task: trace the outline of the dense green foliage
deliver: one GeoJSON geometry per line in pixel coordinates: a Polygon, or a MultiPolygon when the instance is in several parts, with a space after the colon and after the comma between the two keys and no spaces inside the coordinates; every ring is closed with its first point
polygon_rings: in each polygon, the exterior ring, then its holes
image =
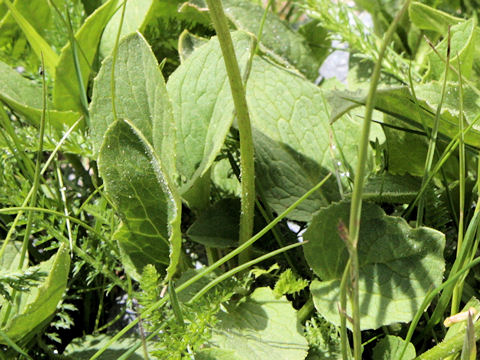
{"type": "Polygon", "coordinates": [[[0,327],[0,359],[197,359],[210,360],[289,359],[475,359],[480,326],[479,277],[480,167],[477,154],[480,147],[480,31],[476,1],[356,1],[354,6],[328,0],[267,1],[251,0],[5,0],[0,2],[0,327]],[[319,69],[339,45],[350,54],[345,81],[319,75],[319,69]],[[372,26],[359,18],[371,17],[372,26]]]}

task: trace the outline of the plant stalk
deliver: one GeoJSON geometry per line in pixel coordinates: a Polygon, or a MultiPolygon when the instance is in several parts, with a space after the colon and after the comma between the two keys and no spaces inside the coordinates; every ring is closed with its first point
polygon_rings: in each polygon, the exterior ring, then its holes
{"type": "MultiPolygon", "coordinates": [[[[466,166],[465,159],[465,152],[463,115],[463,88],[461,72],[460,59],[457,54],[458,61],[459,81],[459,127],[461,135],[459,141],[459,220],[458,229],[457,252],[457,256],[460,256],[460,254],[463,242],[464,232],[464,218],[465,196],[465,179],[466,175],[465,170],[466,166]]],[[[452,298],[451,309],[451,315],[456,314],[459,310],[460,303],[463,289],[463,281],[460,281],[455,287],[452,298]]]]}
{"type": "Polygon", "coordinates": [[[375,103],[375,95],[377,86],[380,76],[382,61],[388,45],[390,42],[398,24],[409,6],[410,0],[406,0],[400,11],[398,12],[384,37],[379,53],[377,62],[373,71],[366,103],[365,115],[361,134],[357,168],[356,168],[350,213],[349,230],[349,239],[352,249],[350,253],[351,267],[350,280],[352,288],[352,295],[351,299],[352,303],[354,351],[354,359],[360,360],[362,355],[361,335],[358,280],[359,280],[359,265],[357,247],[359,237],[360,223],[362,204],[362,197],[369,140],[369,135],[372,115],[375,103]]]}
{"type": "MultiPolygon", "coordinates": [[[[240,139],[240,152],[241,186],[242,193],[241,200],[240,231],[239,238],[240,245],[244,244],[251,237],[253,230],[253,223],[255,200],[254,151],[251,126],[244,86],[238,63],[233,46],[228,26],[228,22],[222,6],[221,0],[207,0],[208,7],[210,11],[210,15],[216,31],[221,48],[228,77],[236,113],[240,139]]],[[[250,252],[246,251],[239,255],[239,262],[244,263],[250,260],[250,252]]]]}

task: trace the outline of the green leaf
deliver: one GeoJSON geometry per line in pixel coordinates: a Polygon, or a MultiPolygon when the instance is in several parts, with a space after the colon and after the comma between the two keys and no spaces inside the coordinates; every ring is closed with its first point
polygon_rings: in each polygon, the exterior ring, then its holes
{"type": "MultiPolygon", "coordinates": [[[[289,144],[273,140],[258,131],[254,131],[255,159],[256,182],[261,191],[262,197],[275,212],[280,213],[313,187],[328,174],[329,169],[321,166],[315,161],[292,148],[289,144]]],[[[329,202],[339,200],[338,186],[333,176],[320,189],[310,196],[291,212],[287,217],[300,221],[309,221],[313,213],[322,207],[327,206],[329,202]]],[[[329,147],[327,142],[322,148],[329,147]]]]}
{"type": "MultiPolygon", "coordinates": [[[[108,0],[85,20],[85,22],[75,35],[76,42],[79,50],[78,55],[83,83],[87,85],[92,69],[91,67],[96,54],[101,35],[110,18],[117,9],[119,0],[108,0]]],[[[58,65],[55,69],[55,81],[53,91],[53,101],[56,109],[61,110],[72,110],[82,112],[81,97],[78,81],[74,64],[73,53],[69,42],[62,50],[58,61],[58,65]]]]}
{"type": "MultiPolygon", "coordinates": [[[[473,70],[473,64],[475,48],[476,36],[477,32],[475,30],[477,24],[476,23],[475,16],[469,20],[452,26],[450,30],[451,37],[450,42],[450,64],[456,69],[458,69],[460,60],[461,75],[467,78],[470,78],[473,70]]],[[[430,67],[426,77],[428,79],[439,80],[443,75],[445,71],[445,63],[432,49],[428,56],[430,67]]],[[[448,40],[446,36],[436,47],[437,51],[446,59],[448,40]]],[[[449,78],[458,78],[453,72],[449,70],[449,78]]]]}
{"type": "MultiPolygon", "coordinates": [[[[275,212],[279,213],[283,211],[302,195],[314,186],[329,172],[335,172],[339,163],[341,167],[348,169],[355,166],[358,150],[358,133],[361,125],[353,118],[347,118],[331,126],[328,119],[329,110],[322,91],[308,81],[261,58],[255,58],[247,88],[247,96],[254,132],[256,171],[256,179],[266,200],[275,212]],[[344,158],[332,151],[333,146],[341,151],[349,163],[345,163],[344,158]]],[[[333,176],[318,192],[310,197],[287,216],[298,221],[309,221],[313,213],[330,202],[340,199],[338,184],[333,176]]]]}
{"type": "MultiPolygon", "coordinates": [[[[43,101],[42,88],[41,86],[30,81],[22,76],[17,72],[4,63],[0,61],[0,99],[9,107],[16,112],[26,117],[26,119],[34,125],[39,125],[42,114],[43,101]]],[[[64,124],[70,126],[81,116],[78,113],[70,111],[62,111],[48,110],[46,113],[47,124],[51,124],[55,128],[61,130],[64,124]]]]}
{"type": "MultiPolygon", "coordinates": [[[[257,181],[264,197],[275,212],[280,213],[321,180],[328,172],[336,170],[338,161],[347,168],[355,165],[357,153],[357,137],[359,126],[357,120],[347,119],[331,127],[328,121],[328,108],[321,90],[306,79],[256,56],[247,85],[246,95],[253,127],[257,181]],[[347,164],[330,151],[331,144],[337,146],[351,163],[347,164]]],[[[230,125],[233,107],[220,49],[215,38],[194,52],[176,71],[170,78],[167,87],[172,99],[177,129],[177,168],[185,184],[182,193],[208,169],[220,150],[230,125]]],[[[332,178],[319,192],[300,205],[289,217],[302,221],[308,221],[314,211],[339,198],[338,185],[332,178]]],[[[233,33],[234,45],[241,65],[245,63],[251,38],[241,32],[233,33]]]]}
{"type": "MultiPolygon", "coordinates": [[[[445,238],[443,234],[433,229],[423,227],[416,229],[411,229],[404,219],[385,215],[382,209],[374,204],[364,203],[362,211],[358,250],[360,278],[359,282],[361,325],[362,329],[373,329],[398,322],[407,322],[412,319],[428,291],[441,283],[445,264],[443,257],[445,238]]],[[[348,259],[348,254],[344,241],[339,235],[339,227],[348,223],[350,208],[350,203],[341,201],[317,212],[304,235],[304,239],[309,241],[304,247],[305,258],[310,266],[322,281],[313,281],[310,287],[316,308],[328,321],[338,325],[340,319],[337,306],[338,301],[340,281],[348,259]]],[[[346,313],[351,313],[349,305],[346,313]]]]}
{"type": "Polygon", "coordinates": [[[59,57],[53,50],[43,37],[39,34],[29,21],[24,17],[22,13],[17,10],[15,6],[8,0],[3,1],[8,7],[10,12],[19,26],[22,30],[26,37],[30,45],[39,59],[43,57],[45,66],[49,73],[54,74],[58,63],[59,63],[59,57]]]}
{"type": "Polygon", "coordinates": [[[218,314],[219,322],[213,330],[211,343],[221,349],[234,351],[235,359],[242,360],[257,359],[300,360],[305,358],[308,348],[306,340],[299,331],[296,314],[290,303],[283,297],[279,299],[275,298],[272,289],[264,287],[256,289],[245,301],[240,303],[234,309],[218,314]]]}
{"type": "MultiPolygon", "coordinates": [[[[154,2],[153,0],[138,0],[134,1],[127,1],[124,18],[120,35],[120,39],[129,34],[137,31],[142,31],[148,18],[151,9],[154,2]]],[[[107,24],[103,33],[100,45],[100,52],[103,57],[109,56],[114,47],[120,23],[121,11],[117,11],[107,24]]]]}
{"type": "MultiPolygon", "coordinates": [[[[405,342],[403,339],[397,336],[388,335],[378,342],[373,351],[373,360],[400,360],[400,355],[403,349],[405,342]]],[[[415,358],[416,354],[415,348],[412,343],[408,343],[406,351],[401,359],[406,360],[411,360],[415,358]]]]}
{"type": "MultiPolygon", "coordinates": [[[[269,11],[266,18],[260,42],[261,49],[274,58],[278,58],[281,63],[287,62],[297,69],[309,79],[313,81],[319,76],[318,71],[324,54],[319,55],[312,50],[304,37],[300,34],[296,32],[286,23],[278,18],[278,16],[269,11]]],[[[249,1],[237,0],[226,0],[224,3],[224,9],[227,16],[231,22],[235,25],[238,30],[242,30],[257,35],[265,9],[257,4],[249,1]]],[[[314,40],[316,47],[325,46],[324,50],[328,50],[329,44],[325,41],[325,37],[316,38],[316,34],[310,33],[310,40],[314,40]]]]}
{"type": "Polygon", "coordinates": [[[289,268],[283,272],[276,283],[273,291],[276,297],[280,297],[287,294],[295,294],[299,292],[308,286],[308,281],[304,279],[298,278],[295,276],[290,268],[289,268]]]}
{"type": "MultiPolygon", "coordinates": [[[[433,126],[436,109],[439,99],[439,95],[434,92],[441,92],[438,83],[433,82],[428,84],[416,86],[416,93],[420,108],[418,108],[408,88],[406,87],[394,87],[376,90],[375,109],[392,116],[422,131],[424,126],[418,121],[421,117],[429,127],[433,126]]],[[[365,105],[366,97],[364,91],[360,90],[356,92],[341,91],[333,93],[329,100],[333,110],[330,117],[330,121],[334,122],[350,110],[359,106],[365,105]]],[[[450,94],[447,93],[447,100],[442,108],[440,119],[440,126],[439,131],[446,136],[453,138],[458,132],[458,118],[454,115],[458,115],[458,106],[453,107],[454,102],[458,94],[454,87],[449,83],[450,94]]],[[[473,129],[465,134],[465,142],[470,145],[480,147],[480,131],[473,129]]],[[[473,114],[473,110],[477,106],[476,102],[470,100],[466,103],[468,108],[472,108],[465,114],[473,114]]],[[[473,94],[472,97],[468,96],[468,99],[473,99],[473,94]]],[[[470,115],[468,120],[473,121],[470,115]]]]}
{"type": "MultiPolygon", "coordinates": [[[[172,111],[164,80],[154,54],[146,41],[138,32],[124,38],[119,45],[115,71],[115,92],[117,117],[130,120],[154,147],[157,155],[161,160],[163,168],[169,176],[173,177],[175,173],[175,132],[172,111]]],[[[112,58],[108,57],[103,63],[100,71],[94,82],[92,101],[90,107],[91,133],[95,154],[99,151],[106,130],[114,120],[112,109],[111,82],[112,58]]]]}
{"type": "MultiPolygon", "coordinates": [[[[111,340],[112,336],[103,334],[98,335],[88,335],[82,338],[75,338],[66,348],[64,354],[65,355],[72,359],[83,360],[89,360],[98,350],[103,348],[111,340]]],[[[107,350],[97,359],[101,360],[116,360],[127,351],[137,344],[140,339],[132,337],[122,337],[114,342],[113,344],[109,345],[107,350]]],[[[133,360],[143,360],[144,358],[141,347],[133,353],[128,359],[133,360]]]]}
{"type": "MultiPolygon", "coordinates": [[[[418,359],[430,360],[443,359],[449,356],[453,356],[461,350],[465,340],[465,336],[467,329],[467,324],[464,318],[463,321],[455,322],[449,329],[443,341],[419,356],[418,359]]],[[[468,309],[472,307],[478,311],[480,311],[480,302],[475,298],[471,298],[462,310],[462,312],[468,311],[468,309]]],[[[477,320],[474,324],[474,329],[477,339],[480,335],[480,322],[477,320]]]]}
{"type": "Polygon", "coordinates": [[[39,286],[33,288],[27,293],[21,293],[18,310],[16,312],[12,312],[6,324],[0,329],[5,332],[8,337],[15,341],[27,335],[38,326],[55,313],[56,308],[61,299],[66,288],[70,266],[70,255],[67,245],[62,244],[55,255],[51,257],[48,261],[42,262],[39,266],[39,271],[48,273],[47,277],[43,278],[39,286]]]}
{"type": "Polygon", "coordinates": [[[408,203],[416,197],[421,185],[421,179],[419,178],[408,175],[394,175],[389,173],[385,173],[380,175],[371,175],[366,181],[363,191],[363,199],[377,202],[400,203],[408,203]]]}
{"type": "Polygon", "coordinates": [[[104,180],[105,190],[112,200],[122,219],[123,223],[113,237],[117,239],[126,263],[126,269],[133,278],[138,279],[145,265],[150,264],[155,265],[160,273],[164,274],[166,269],[169,278],[174,274],[180,253],[181,239],[180,221],[181,211],[180,201],[174,189],[169,182],[157,157],[151,145],[138,129],[131,122],[120,120],[111,125],[105,135],[105,139],[98,160],[99,171],[104,180]]]}
{"type": "Polygon", "coordinates": [[[242,358],[235,355],[235,351],[231,350],[219,349],[214,348],[210,348],[208,349],[204,349],[200,351],[195,355],[195,359],[200,360],[242,360],[242,358]]]}
{"type": "Polygon", "coordinates": [[[234,247],[238,245],[239,224],[240,210],[240,201],[237,199],[222,199],[208,209],[203,210],[195,221],[190,227],[187,232],[188,237],[192,240],[206,246],[218,248],[223,248],[234,247]]]}
{"type": "Polygon", "coordinates": [[[181,34],[178,41],[178,50],[181,61],[183,62],[198,48],[208,42],[208,39],[201,37],[191,33],[187,30],[184,30],[181,34]]]}
{"type": "MultiPolygon", "coordinates": [[[[184,186],[181,192],[185,193],[211,166],[222,146],[233,120],[233,105],[230,87],[228,82],[223,58],[217,38],[213,38],[206,45],[202,46],[180,65],[170,77],[167,84],[167,89],[172,101],[177,133],[177,168],[184,186]]],[[[237,32],[232,34],[237,56],[241,69],[245,67],[249,55],[251,44],[251,36],[241,32],[237,32]]]]}
{"type": "Polygon", "coordinates": [[[420,29],[425,30],[430,30],[438,32],[442,34],[446,34],[449,26],[455,25],[461,22],[464,22],[464,20],[460,18],[454,17],[449,14],[433,8],[427,5],[415,1],[410,3],[409,10],[409,16],[412,23],[420,29]]]}

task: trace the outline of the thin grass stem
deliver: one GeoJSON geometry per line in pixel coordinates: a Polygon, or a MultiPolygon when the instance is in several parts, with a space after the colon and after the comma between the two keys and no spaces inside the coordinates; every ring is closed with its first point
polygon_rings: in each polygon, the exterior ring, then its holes
{"type": "Polygon", "coordinates": [[[351,296],[352,308],[354,348],[354,359],[361,360],[362,356],[359,298],[359,290],[358,286],[359,276],[359,263],[358,259],[357,246],[359,238],[360,223],[362,204],[362,197],[369,140],[370,127],[372,115],[375,104],[375,95],[380,76],[382,61],[388,46],[395,32],[397,26],[409,6],[410,0],[406,0],[403,6],[397,14],[387,31],[384,38],[378,55],[378,59],[373,72],[367,97],[365,113],[360,140],[357,168],[355,174],[354,186],[350,211],[349,232],[349,239],[352,249],[350,253],[351,265],[351,273],[350,280],[352,288],[352,298],[351,296]]]}

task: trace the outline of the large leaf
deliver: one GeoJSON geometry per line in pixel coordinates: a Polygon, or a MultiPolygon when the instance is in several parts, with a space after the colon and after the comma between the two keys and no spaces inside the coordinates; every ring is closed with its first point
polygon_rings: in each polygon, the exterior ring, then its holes
{"type": "MultiPolygon", "coordinates": [[[[319,182],[325,174],[336,169],[339,162],[348,168],[355,165],[358,144],[357,139],[359,125],[355,120],[348,118],[332,127],[328,121],[329,110],[324,99],[322,91],[304,78],[261,58],[256,57],[248,80],[246,95],[253,127],[256,165],[256,178],[262,194],[276,212],[284,211],[294,201],[319,182]],[[329,149],[334,147],[339,147],[351,164],[344,164],[343,159],[329,149]]],[[[187,187],[209,168],[220,150],[230,125],[233,106],[218,41],[214,39],[194,52],[177,70],[171,77],[167,86],[172,99],[177,127],[177,168],[187,187]]],[[[312,213],[332,200],[338,199],[338,186],[333,179],[314,196],[289,215],[296,220],[309,221],[312,213]]],[[[234,44],[240,64],[244,64],[250,44],[248,35],[238,32],[233,34],[234,44]]]]}
{"type": "Polygon", "coordinates": [[[305,358],[308,348],[306,340],[299,330],[298,322],[295,311],[284,297],[276,299],[271,289],[263,287],[255,290],[248,298],[233,309],[218,315],[219,322],[213,330],[212,344],[224,350],[234,350],[235,360],[264,359],[273,358],[277,360],[301,360],[305,358]]]}
{"type": "MultiPolygon", "coordinates": [[[[362,211],[358,249],[360,280],[359,278],[361,329],[370,329],[398,322],[407,322],[411,320],[418,309],[428,291],[441,283],[445,265],[443,257],[445,238],[443,234],[435,230],[424,227],[412,230],[403,218],[387,216],[380,207],[365,202],[362,211]]],[[[340,223],[348,224],[350,203],[341,201],[317,212],[303,238],[309,241],[303,248],[307,262],[322,281],[312,281],[311,289],[316,309],[329,321],[338,325],[340,318],[338,313],[339,289],[341,278],[348,259],[347,249],[339,233],[340,223]]],[[[351,314],[349,305],[346,313],[351,314]]]]}
{"type": "MultiPolygon", "coordinates": [[[[420,123],[420,119],[423,119],[427,126],[432,127],[435,119],[436,108],[438,104],[441,88],[437,81],[423,85],[417,86],[415,90],[420,107],[418,107],[407,87],[395,87],[377,90],[375,101],[375,109],[390,115],[422,131],[424,126],[420,123]]],[[[365,105],[366,101],[366,96],[364,91],[351,92],[345,91],[340,92],[336,92],[329,98],[333,111],[331,115],[331,121],[333,122],[349,111],[359,106],[365,105]]],[[[447,93],[445,104],[442,108],[440,119],[440,124],[439,131],[443,134],[449,137],[454,137],[458,132],[458,118],[454,115],[458,115],[458,105],[455,107],[455,98],[459,95],[455,90],[455,86],[449,83],[450,93],[447,93]]],[[[465,134],[465,142],[470,145],[480,147],[480,132],[473,129],[465,134]]],[[[473,109],[479,106],[473,101],[467,101],[466,106],[473,109]]],[[[467,120],[473,121],[470,115],[467,120]]],[[[474,112],[466,112],[467,116],[474,112]]]]}
{"type": "MultiPolygon", "coordinates": [[[[218,40],[214,38],[207,44],[202,46],[180,65],[170,77],[167,86],[168,92],[172,101],[177,133],[177,169],[185,184],[183,192],[187,190],[194,182],[210,168],[221,148],[232,123],[233,117],[233,103],[224,63],[218,40]]],[[[245,33],[237,32],[232,35],[235,46],[237,58],[242,69],[243,69],[249,56],[251,44],[251,37],[245,33]]]]}
{"type": "MultiPolygon", "coordinates": [[[[82,26],[75,35],[75,40],[78,47],[78,57],[82,81],[86,89],[92,69],[92,64],[96,54],[101,35],[110,18],[117,9],[119,0],[109,0],[100,7],[95,10],[86,20],[82,26]]],[[[74,61],[72,48],[70,42],[62,49],[55,72],[55,81],[53,91],[53,99],[56,109],[61,110],[72,110],[82,112],[81,97],[74,61]]]]}
{"type": "MultiPolygon", "coordinates": [[[[130,35],[123,39],[119,46],[115,70],[115,104],[118,117],[130,120],[153,146],[169,176],[174,176],[175,160],[175,132],[172,111],[164,80],[158,66],[155,56],[147,42],[138,32],[130,35]]],[[[104,135],[108,127],[114,120],[112,106],[111,86],[112,58],[108,57],[103,63],[100,71],[94,82],[93,97],[90,107],[91,121],[91,134],[95,153],[97,153],[103,141],[104,135]]]]}
{"type": "MultiPolygon", "coordinates": [[[[262,195],[272,209],[280,213],[318,183],[322,179],[328,174],[328,169],[321,166],[315,161],[297,151],[288,144],[271,139],[258,131],[254,131],[256,180],[262,195]]],[[[339,200],[338,186],[334,178],[330,178],[321,189],[310,196],[291,212],[287,217],[300,221],[309,221],[314,213],[320,208],[332,201],[339,200]]]]}
{"type": "MultiPolygon", "coordinates": [[[[153,3],[153,0],[137,0],[135,1],[127,1],[120,37],[121,38],[131,33],[133,33],[139,30],[141,31],[144,26],[153,3]]],[[[119,28],[121,15],[121,11],[118,11],[110,20],[103,33],[100,45],[100,51],[103,57],[105,57],[109,55],[113,49],[119,28]]]]}
{"type": "MultiPolygon", "coordinates": [[[[283,211],[302,195],[318,183],[326,173],[336,171],[337,167],[348,169],[355,166],[358,149],[358,136],[360,125],[355,119],[345,118],[331,127],[328,116],[330,110],[327,105],[322,91],[305,79],[260,58],[255,58],[247,88],[247,99],[254,129],[254,142],[256,154],[256,178],[263,194],[273,209],[279,213],[283,211]],[[344,158],[337,153],[340,148],[344,158]]],[[[339,199],[339,190],[336,181],[332,178],[313,196],[298,206],[288,217],[302,221],[309,221],[314,212],[331,201],[339,199]]],[[[376,133],[372,130],[372,137],[376,133]]]]}
{"type": "Polygon", "coordinates": [[[172,276],[175,271],[180,253],[181,241],[180,219],[181,205],[175,190],[169,182],[151,145],[138,129],[130,122],[119,120],[111,125],[105,135],[105,139],[98,160],[99,171],[104,180],[105,190],[112,200],[123,221],[121,226],[113,237],[118,241],[126,262],[126,269],[134,278],[138,279],[145,265],[153,263],[161,273],[167,272],[168,276],[172,276]]]}
{"type": "Polygon", "coordinates": [[[1,330],[9,337],[15,341],[27,335],[38,326],[42,324],[47,319],[54,314],[57,306],[61,299],[66,288],[70,266],[70,255],[67,245],[62,244],[55,255],[51,257],[48,261],[42,262],[39,267],[40,271],[48,274],[37,287],[33,287],[28,293],[22,293],[20,296],[19,306],[16,312],[12,312],[6,323],[1,330]]]}
{"type": "MultiPolygon", "coordinates": [[[[23,77],[17,72],[4,63],[0,61],[0,99],[9,107],[23,116],[34,125],[39,125],[42,114],[42,101],[43,97],[42,92],[42,87],[23,77]]],[[[63,124],[71,125],[79,118],[80,114],[70,111],[61,111],[49,110],[46,114],[46,119],[51,125],[57,129],[63,129],[63,124]]]]}

